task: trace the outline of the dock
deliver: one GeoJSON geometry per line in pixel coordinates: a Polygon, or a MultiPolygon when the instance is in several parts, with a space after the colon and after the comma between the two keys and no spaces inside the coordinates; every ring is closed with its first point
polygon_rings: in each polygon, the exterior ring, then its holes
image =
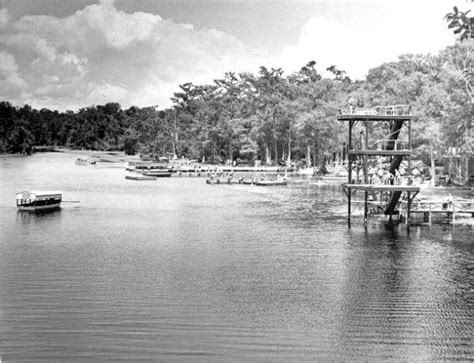
{"type": "MultiPolygon", "coordinates": [[[[474,201],[469,199],[456,199],[451,201],[443,200],[418,200],[411,203],[410,215],[423,215],[424,222],[431,224],[434,215],[443,216],[449,221],[455,222],[457,216],[463,215],[474,218],[474,201]]],[[[404,208],[408,207],[406,201],[402,201],[401,206],[404,208]]]]}
{"type": "Polygon", "coordinates": [[[343,184],[343,188],[349,188],[355,190],[369,191],[378,192],[387,192],[391,191],[406,192],[410,192],[417,193],[420,191],[420,187],[414,186],[394,185],[372,184],[343,184]]]}

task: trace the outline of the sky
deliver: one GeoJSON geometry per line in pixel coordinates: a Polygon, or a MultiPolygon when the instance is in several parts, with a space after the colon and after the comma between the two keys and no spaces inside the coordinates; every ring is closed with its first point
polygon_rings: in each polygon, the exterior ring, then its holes
{"type": "Polygon", "coordinates": [[[370,69],[385,62],[396,61],[398,56],[408,53],[436,54],[446,46],[455,44],[455,37],[442,17],[456,5],[462,10],[473,10],[474,0],[443,0],[379,1],[257,0],[0,0],[0,99],[18,106],[26,104],[39,109],[75,110],[84,107],[118,101],[123,108],[153,106],[163,109],[171,105],[170,99],[182,83],[208,84],[224,76],[225,72],[258,72],[259,66],[282,68],[287,76],[312,60],[316,61],[316,68],[324,75],[328,66],[335,65],[354,79],[363,79],[370,69]]]}

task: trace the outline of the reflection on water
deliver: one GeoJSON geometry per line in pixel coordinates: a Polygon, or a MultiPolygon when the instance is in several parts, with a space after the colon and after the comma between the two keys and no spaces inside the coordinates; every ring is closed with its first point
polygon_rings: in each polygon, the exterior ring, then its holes
{"type": "Polygon", "coordinates": [[[17,214],[16,222],[19,224],[23,224],[27,225],[31,223],[37,224],[48,223],[53,223],[53,224],[59,220],[61,216],[61,209],[51,211],[31,213],[27,211],[22,211],[18,209],[17,214]]]}
{"type": "Polygon", "coordinates": [[[248,186],[210,186],[198,178],[169,178],[165,180],[138,182],[125,180],[122,170],[114,166],[82,167],[74,165],[75,156],[66,154],[44,154],[19,159],[0,158],[0,207],[1,225],[0,250],[0,304],[1,354],[6,361],[45,360],[236,360],[317,360],[321,361],[400,360],[471,360],[473,356],[472,340],[473,232],[471,228],[459,226],[414,226],[408,235],[404,226],[387,226],[383,221],[370,223],[368,231],[357,225],[347,230],[344,197],[338,185],[317,184],[310,180],[291,178],[289,187],[263,188],[248,186]],[[65,200],[80,200],[80,208],[66,202],[61,210],[43,214],[17,213],[14,199],[15,191],[32,188],[63,190],[65,200]]]}

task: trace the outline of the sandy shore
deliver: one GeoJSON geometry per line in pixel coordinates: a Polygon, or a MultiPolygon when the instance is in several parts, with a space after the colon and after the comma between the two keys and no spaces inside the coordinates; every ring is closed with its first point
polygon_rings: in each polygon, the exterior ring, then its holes
{"type": "Polygon", "coordinates": [[[125,153],[121,151],[105,151],[83,150],[77,150],[65,148],[54,148],[54,152],[58,152],[72,154],[76,155],[79,157],[86,157],[94,160],[99,162],[118,163],[122,163],[130,161],[136,161],[140,160],[139,155],[125,155],[125,153]]]}

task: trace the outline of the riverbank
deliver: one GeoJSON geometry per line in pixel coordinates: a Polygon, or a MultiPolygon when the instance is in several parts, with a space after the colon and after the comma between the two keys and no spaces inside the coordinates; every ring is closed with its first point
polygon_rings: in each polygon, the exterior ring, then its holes
{"type": "Polygon", "coordinates": [[[35,153],[49,152],[53,152],[73,154],[83,156],[94,160],[100,162],[106,162],[115,163],[132,161],[136,161],[140,160],[139,155],[127,155],[122,151],[109,151],[87,150],[82,150],[66,148],[62,147],[50,146],[39,146],[34,148],[35,153]]]}

